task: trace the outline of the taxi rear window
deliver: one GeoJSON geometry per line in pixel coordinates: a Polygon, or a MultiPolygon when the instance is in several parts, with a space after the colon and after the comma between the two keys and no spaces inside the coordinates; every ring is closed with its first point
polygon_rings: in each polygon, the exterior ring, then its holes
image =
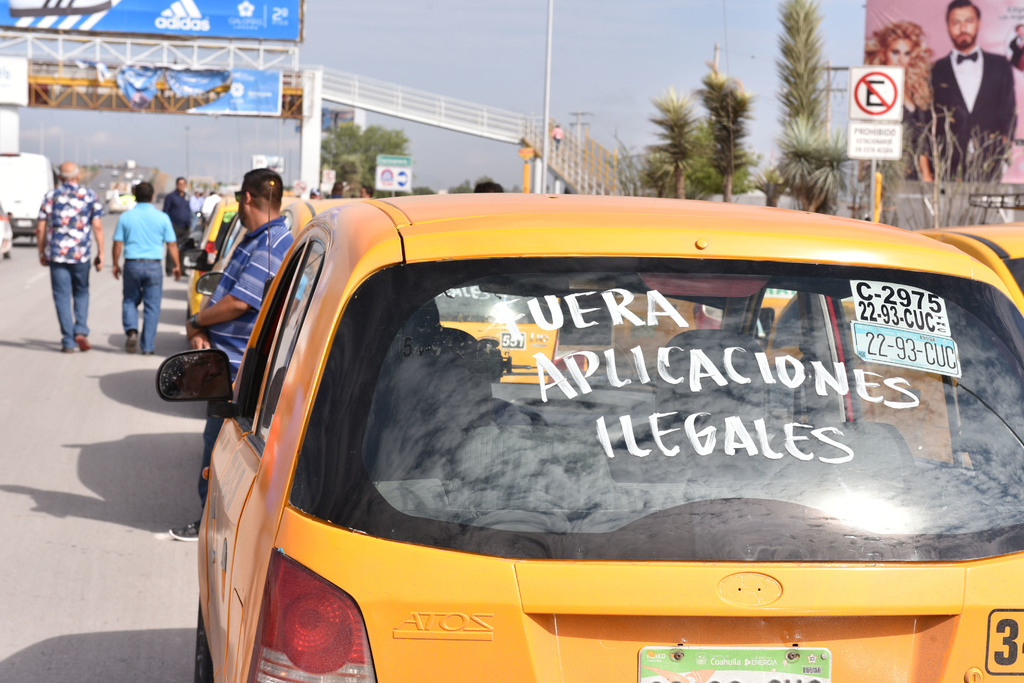
{"type": "Polygon", "coordinates": [[[958,560],[1024,551],[1024,413],[1021,319],[1007,298],[987,286],[940,275],[852,267],[653,259],[512,259],[399,266],[378,273],[364,284],[343,315],[316,400],[294,479],[291,504],[331,523],[394,540],[509,557],[734,561],[807,561],[958,560]],[[483,310],[486,325],[465,325],[483,310]]]}

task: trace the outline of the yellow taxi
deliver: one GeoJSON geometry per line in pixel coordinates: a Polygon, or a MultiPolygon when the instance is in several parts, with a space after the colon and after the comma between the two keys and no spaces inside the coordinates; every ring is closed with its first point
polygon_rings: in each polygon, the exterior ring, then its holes
{"type": "MultiPolygon", "coordinates": [[[[209,265],[204,267],[204,271],[222,272],[239,242],[245,228],[237,216],[237,204],[236,202],[230,216],[225,212],[223,226],[215,231],[206,245],[209,265]]],[[[303,200],[297,197],[286,195],[283,200],[282,215],[288,228],[293,234],[297,234],[313,216],[319,212],[353,200],[349,199],[303,200]]],[[[196,283],[203,273],[193,270],[189,293],[189,313],[203,309],[209,296],[198,291],[196,283]]]]}
{"type": "Polygon", "coordinates": [[[196,291],[196,282],[203,273],[209,271],[217,260],[219,250],[230,225],[237,214],[238,204],[234,197],[225,197],[216,206],[205,229],[199,245],[189,254],[191,262],[186,264],[190,266],[188,287],[187,312],[187,318],[200,310],[202,295],[196,291]]]}
{"type": "Polygon", "coordinates": [[[1000,278],[957,249],[895,228],[802,212],[701,202],[607,197],[471,194],[357,201],[317,215],[299,234],[268,293],[233,387],[222,351],[189,351],[166,359],[158,374],[157,389],[166,400],[207,400],[210,413],[225,417],[209,470],[210,492],[199,536],[196,681],[638,681],[645,683],[732,681],[982,681],[1024,673],[1024,323],[1000,278]],[[493,313],[512,338],[533,327],[560,337],[555,354],[533,353],[533,382],[501,382],[510,369],[495,346],[445,322],[441,311],[455,289],[503,302],[493,313]]]}
{"type": "MultiPolygon", "coordinates": [[[[284,196],[281,213],[287,227],[295,235],[318,213],[354,200],[348,199],[305,200],[300,198],[284,196]]],[[[210,270],[217,271],[223,271],[240,240],[242,233],[245,229],[240,220],[232,220],[223,235],[217,242],[217,246],[214,251],[217,256],[210,270]]]]}
{"type": "Polygon", "coordinates": [[[320,199],[299,199],[283,206],[282,213],[286,224],[293,233],[297,234],[313,217],[322,212],[355,201],[351,198],[322,198],[320,199]]]}
{"type": "Polygon", "coordinates": [[[1024,282],[1024,223],[1011,224],[967,226],[923,230],[918,233],[956,247],[973,256],[997,273],[1003,280],[1020,309],[1024,312],[1024,294],[1021,287],[1024,282]]]}

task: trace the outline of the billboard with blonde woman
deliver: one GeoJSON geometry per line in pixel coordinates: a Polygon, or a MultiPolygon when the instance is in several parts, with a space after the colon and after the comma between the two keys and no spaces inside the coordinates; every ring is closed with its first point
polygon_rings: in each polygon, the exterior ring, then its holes
{"type": "Polygon", "coordinates": [[[1024,1],[988,0],[953,0],[945,3],[928,0],[867,0],[865,64],[901,66],[905,69],[904,113],[907,178],[928,181],[936,177],[963,181],[1024,183],[1024,136],[1024,122],[1016,113],[1024,110],[1024,1]]]}

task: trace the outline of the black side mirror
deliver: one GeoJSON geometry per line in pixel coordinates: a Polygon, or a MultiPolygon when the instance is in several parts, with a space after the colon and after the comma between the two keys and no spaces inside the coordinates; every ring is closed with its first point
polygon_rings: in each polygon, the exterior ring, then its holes
{"type": "Polygon", "coordinates": [[[215,349],[204,349],[187,351],[172,355],[162,362],[157,372],[156,387],[158,395],[166,401],[230,401],[233,397],[230,362],[226,353],[215,349]]]}
{"type": "Polygon", "coordinates": [[[213,271],[200,276],[196,283],[195,288],[198,293],[208,296],[212,295],[215,291],[223,275],[222,271],[213,271]]]}

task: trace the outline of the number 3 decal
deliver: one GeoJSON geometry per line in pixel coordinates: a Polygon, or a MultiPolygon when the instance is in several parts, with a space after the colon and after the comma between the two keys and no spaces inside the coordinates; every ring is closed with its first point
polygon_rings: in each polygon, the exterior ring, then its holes
{"type": "Polygon", "coordinates": [[[1004,648],[1002,651],[997,650],[993,653],[995,662],[1001,666],[1008,666],[1012,665],[1017,661],[1018,651],[1018,647],[1017,640],[1019,632],[1019,627],[1017,621],[1008,618],[1004,618],[999,621],[996,626],[996,631],[997,635],[1006,634],[1002,639],[1002,643],[1004,648]]]}
{"type": "Polygon", "coordinates": [[[1020,623],[1024,618],[1024,610],[995,610],[989,614],[986,666],[988,673],[995,675],[1017,675],[1024,676],[1024,660],[1020,657],[1022,648],[1020,623]]]}

